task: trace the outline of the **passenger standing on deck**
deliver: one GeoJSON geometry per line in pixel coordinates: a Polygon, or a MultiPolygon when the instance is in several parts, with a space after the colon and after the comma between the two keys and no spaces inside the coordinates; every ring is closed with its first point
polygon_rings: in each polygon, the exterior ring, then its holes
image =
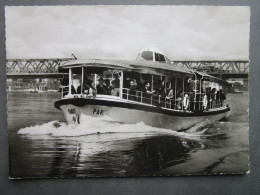
{"type": "Polygon", "coordinates": [[[115,93],[118,93],[117,97],[118,96],[119,96],[120,82],[120,78],[119,80],[120,76],[117,74],[114,75],[115,78],[112,82],[114,83],[112,84],[114,88],[115,91],[118,91],[115,93]]]}
{"type": "Polygon", "coordinates": [[[83,90],[82,90],[84,94],[87,94],[88,96],[95,97],[96,92],[96,88],[94,87],[94,83],[90,80],[88,78],[86,74],[84,74],[83,85],[83,90]]]}
{"type": "Polygon", "coordinates": [[[158,88],[158,94],[161,98],[165,98],[166,97],[165,88],[165,82],[163,81],[162,80],[158,88]]]}
{"type": "Polygon", "coordinates": [[[71,94],[76,94],[76,91],[73,85],[71,85],[71,94]]]}
{"type": "Polygon", "coordinates": [[[111,90],[111,95],[114,96],[119,96],[119,88],[116,88],[115,85],[115,81],[112,81],[111,83],[110,92],[111,90]]]}
{"type": "Polygon", "coordinates": [[[183,108],[185,111],[188,110],[190,102],[189,103],[189,98],[188,94],[186,94],[184,95],[183,104],[183,108]]]}
{"type": "Polygon", "coordinates": [[[107,94],[107,92],[106,87],[105,87],[103,82],[103,78],[101,77],[99,80],[99,84],[97,86],[97,94],[107,94]]]}
{"type": "Polygon", "coordinates": [[[136,95],[137,91],[137,87],[135,83],[134,84],[134,80],[131,80],[130,83],[129,91],[128,98],[130,100],[136,100],[137,94],[136,95]]]}
{"type": "Polygon", "coordinates": [[[226,100],[226,96],[222,91],[221,89],[220,91],[220,95],[219,93],[220,98],[220,102],[221,108],[223,106],[223,102],[226,100]]]}
{"type": "Polygon", "coordinates": [[[106,90],[107,93],[105,94],[109,95],[112,93],[109,91],[110,85],[110,81],[111,80],[107,79],[105,81],[105,86],[104,86],[106,90]]]}
{"type": "Polygon", "coordinates": [[[208,110],[208,99],[206,93],[203,97],[203,110],[208,110]]]}
{"type": "Polygon", "coordinates": [[[96,89],[93,87],[94,83],[89,83],[91,84],[85,84],[84,90],[84,94],[88,94],[86,95],[91,98],[95,98],[96,96],[96,89]]]}
{"type": "Polygon", "coordinates": [[[119,75],[115,74],[114,77],[115,75],[114,84],[115,89],[116,88],[120,88],[120,82],[119,75]]]}
{"type": "Polygon", "coordinates": [[[145,85],[143,92],[144,94],[144,98],[143,99],[145,103],[151,103],[151,98],[152,94],[156,91],[153,91],[155,90],[151,91],[150,83],[148,81],[145,85]]]}
{"type": "Polygon", "coordinates": [[[156,100],[158,104],[158,105],[163,106],[165,106],[165,99],[166,95],[165,86],[165,81],[161,81],[158,86],[157,91],[158,96],[156,100]]]}
{"type": "Polygon", "coordinates": [[[168,83],[166,91],[166,99],[167,107],[170,107],[171,109],[171,104],[172,102],[171,101],[174,97],[173,90],[170,86],[170,84],[168,83]]]}
{"type": "Polygon", "coordinates": [[[207,103],[207,107],[209,110],[211,106],[210,97],[211,88],[209,87],[210,88],[206,88],[206,92],[207,100],[208,101],[207,103]]]}
{"type": "Polygon", "coordinates": [[[175,109],[181,110],[182,108],[182,88],[180,87],[178,87],[176,93],[176,108],[175,109]]]}
{"type": "Polygon", "coordinates": [[[215,93],[216,89],[214,88],[213,88],[210,93],[210,108],[215,108],[215,100],[216,102],[215,93]]]}
{"type": "Polygon", "coordinates": [[[220,91],[217,91],[216,94],[216,107],[220,107],[220,91]]]}

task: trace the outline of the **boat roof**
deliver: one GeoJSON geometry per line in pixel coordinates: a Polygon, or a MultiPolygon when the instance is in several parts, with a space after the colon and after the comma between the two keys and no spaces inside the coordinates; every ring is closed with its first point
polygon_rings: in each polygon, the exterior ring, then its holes
{"type": "Polygon", "coordinates": [[[213,76],[203,72],[195,71],[194,72],[199,75],[205,80],[218,83],[222,84],[226,84],[226,85],[229,83],[224,80],[220,78],[216,77],[213,76]]]}
{"type": "Polygon", "coordinates": [[[164,73],[167,74],[167,72],[181,73],[182,74],[192,75],[194,71],[189,69],[185,69],[177,66],[175,65],[158,62],[148,61],[126,60],[114,60],[94,59],[88,59],[84,60],[73,60],[66,62],[59,67],[62,69],[74,68],[79,67],[96,67],[96,68],[100,67],[109,68],[119,68],[123,70],[135,71],[139,71],[143,73],[147,73],[154,74],[164,73]]]}
{"type": "MultiPolygon", "coordinates": [[[[227,84],[227,82],[219,78],[209,75],[205,73],[183,67],[181,67],[171,64],[170,60],[160,51],[157,48],[147,47],[142,50],[138,55],[136,60],[120,60],[98,59],[77,59],[68,61],[60,65],[60,69],[67,70],[65,69],[71,68],[88,67],[93,70],[94,69],[99,70],[97,69],[112,68],[116,68],[128,71],[133,71],[141,73],[150,74],[170,76],[185,75],[191,76],[194,75],[198,76],[206,80],[218,83],[227,84]],[[147,60],[143,59],[143,60],[138,59],[142,53],[148,51],[154,52],[163,55],[165,59],[167,58],[169,62],[165,61],[147,60]]],[[[154,59],[154,54],[153,57],[154,59]]]]}
{"type": "Polygon", "coordinates": [[[175,65],[159,62],[148,61],[128,60],[119,60],[99,59],[78,59],[74,60],[71,60],[66,62],[61,65],[60,66],[61,69],[65,69],[83,67],[90,67],[98,69],[101,68],[116,68],[128,71],[132,71],[139,72],[147,74],[163,75],[170,76],[174,76],[171,74],[180,75],[178,74],[190,76],[197,74],[205,80],[222,84],[227,84],[227,82],[219,78],[210,75],[206,73],[200,72],[193,69],[183,68],[185,67],[179,67],[175,65]]]}

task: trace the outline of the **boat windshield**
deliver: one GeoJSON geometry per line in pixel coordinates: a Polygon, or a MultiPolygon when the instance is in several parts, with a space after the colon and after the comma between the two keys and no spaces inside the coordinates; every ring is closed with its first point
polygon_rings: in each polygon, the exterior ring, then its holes
{"type": "Polygon", "coordinates": [[[156,53],[155,54],[155,61],[162,62],[166,63],[164,62],[166,62],[165,58],[162,54],[156,53]]]}
{"type": "Polygon", "coordinates": [[[151,61],[153,61],[153,52],[151,51],[143,51],[141,55],[143,59],[151,61]]]}
{"type": "Polygon", "coordinates": [[[171,64],[171,61],[164,55],[162,53],[156,52],[152,50],[145,50],[143,51],[138,55],[137,60],[143,61],[144,60],[156,62],[167,63],[167,64],[171,64]]]}

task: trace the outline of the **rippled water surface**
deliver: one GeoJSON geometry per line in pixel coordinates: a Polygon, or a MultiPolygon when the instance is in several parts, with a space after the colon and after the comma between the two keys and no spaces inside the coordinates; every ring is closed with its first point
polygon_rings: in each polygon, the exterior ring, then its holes
{"type": "Polygon", "coordinates": [[[139,176],[159,176],[220,174],[246,173],[248,169],[248,94],[228,94],[227,99],[231,110],[227,119],[213,124],[204,123],[198,124],[184,132],[175,132],[170,130],[151,127],[141,122],[136,124],[122,124],[109,121],[102,121],[96,118],[84,117],[84,122],[79,125],[67,125],[61,111],[54,108],[53,103],[60,98],[59,94],[54,92],[46,93],[8,92],[8,118],[10,178],[47,178],[56,177],[60,178],[91,177],[116,177],[139,176]]]}

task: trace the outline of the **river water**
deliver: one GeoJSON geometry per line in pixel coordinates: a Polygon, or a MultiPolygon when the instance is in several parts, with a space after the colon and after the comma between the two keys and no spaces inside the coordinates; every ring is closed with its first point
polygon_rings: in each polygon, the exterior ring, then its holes
{"type": "Polygon", "coordinates": [[[248,126],[248,93],[227,95],[227,102],[231,108],[227,119],[209,125],[206,121],[191,128],[184,132],[175,132],[170,130],[151,127],[143,123],[131,124],[125,124],[108,121],[102,121],[96,118],[86,117],[81,125],[67,125],[62,112],[54,108],[54,102],[60,98],[60,94],[55,92],[37,93],[20,92],[10,91],[8,95],[8,121],[9,143],[9,172],[10,178],[66,178],[89,177],[125,177],[148,176],[203,175],[238,174],[246,173],[249,169],[248,126]]]}

